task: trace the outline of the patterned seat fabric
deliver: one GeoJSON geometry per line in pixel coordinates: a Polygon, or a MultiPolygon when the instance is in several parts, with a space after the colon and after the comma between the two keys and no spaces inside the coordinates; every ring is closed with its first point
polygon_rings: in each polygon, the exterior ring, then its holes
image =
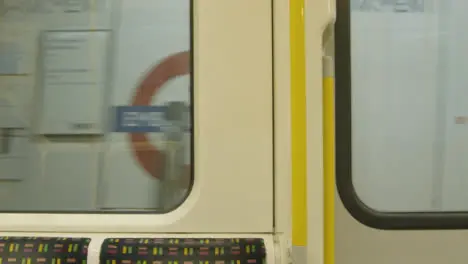
{"type": "Polygon", "coordinates": [[[162,239],[156,238],[109,238],[104,241],[101,250],[100,263],[105,264],[248,264],[266,264],[266,253],[263,239],[249,239],[245,238],[231,239],[195,238],[166,238],[162,239]]]}
{"type": "Polygon", "coordinates": [[[88,252],[88,247],[91,240],[90,238],[69,238],[47,237],[0,237],[0,263],[35,264],[86,264],[88,252]]]}

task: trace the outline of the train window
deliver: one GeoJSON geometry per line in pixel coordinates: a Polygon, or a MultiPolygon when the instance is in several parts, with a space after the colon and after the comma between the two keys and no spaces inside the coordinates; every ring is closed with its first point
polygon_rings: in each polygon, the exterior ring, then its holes
{"type": "Polygon", "coordinates": [[[251,0],[224,1],[120,0],[80,0],[66,1],[44,0],[0,0],[0,190],[0,229],[6,232],[47,232],[78,233],[82,232],[157,233],[269,233],[274,231],[273,122],[272,2],[268,0],[257,1],[253,6],[251,0]]]}
{"type": "Polygon", "coordinates": [[[192,177],[192,107],[191,0],[179,1],[164,0],[160,1],[7,1],[2,1],[0,7],[1,20],[0,61],[0,195],[0,211],[15,212],[142,212],[163,213],[173,210],[181,204],[190,192],[192,177]]]}
{"type": "Polygon", "coordinates": [[[467,95],[465,70],[468,58],[465,48],[468,34],[460,25],[467,19],[464,11],[468,6],[468,2],[460,0],[437,1],[421,0],[337,0],[336,49],[336,167],[338,189],[343,202],[352,215],[365,224],[379,228],[468,228],[467,219],[463,212],[468,211],[467,199],[468,143],[466,136],[468,125],[468,109],[464,99],[467,95]]]}

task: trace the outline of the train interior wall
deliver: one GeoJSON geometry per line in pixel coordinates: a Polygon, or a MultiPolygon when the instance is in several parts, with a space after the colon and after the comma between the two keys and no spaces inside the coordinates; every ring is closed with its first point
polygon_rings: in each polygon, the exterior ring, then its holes
{"type": "MultiPolygon", "coordinates": [[[[0,205],[1,210],[90,210],[98,208],[146,209],[157,207],[158,203],[153,194],[158,191],[158,181],[150,177],[140,168],[129,150],[125,134],[109,131],[110,107],[128,105],[143,74],[168,54],[190,49],[189,2],[173,3],[169,1],[121,0],[95,7],[101,11],[94,14],[17,14],[22,6],[4,12],[0,29],[6,37],[1,39],[0,92],[0,128],[9,130],[12,134],[7,148],[3,142],[0,154],[0,197],[9,201],[0,205]],[[91,98],[101,98],[95,102],[84,95],[82,102],[74,97],[51,92],[46,95],[52,113],[60,113],[64,106],[82,112],[92,102],[104,117],[102,121],[103,131],[96,136],[79,135],[53,136],[41,134],[41,105],[45,100],[38,64],[43,53],[39,44],[39,32],[46,30],[87,30],[92,29],[106,31],[110,40],[108,57],[99,55],[94,59],[106,61],[105,85],[91,98]],[[18,56],[13,67],[7,54],[18,56]],[[121,192],[131,193],[122,197],[121,192]]],[[[462,29],[466,18],[463,11],[468,7],[466,1],[452,0],[435,3],[423,12],[408,13],[352,11],[353,102],[354,152],[353,180],[358,194],[365,203],[378,210],[392,211],[456,210],[465,209],[466,183],[463,178],[466,167],[467,146],[463,139],[466,132],[467,108],[462,99],[466,96],[464,67],[468,56],[464,48],[468,43],[468,34],[462,29]]],[[[153,101],[154,106],[172,100],[190,101],[187,91],[190,81],[187,76],[172,81],[153,101]]],[[[160,144],[160,135],[156,134],[152,138],[155,145],[160,144]]]]}

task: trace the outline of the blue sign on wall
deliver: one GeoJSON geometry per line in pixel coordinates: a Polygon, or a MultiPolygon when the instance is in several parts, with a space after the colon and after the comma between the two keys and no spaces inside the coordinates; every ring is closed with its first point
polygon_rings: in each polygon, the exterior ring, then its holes
{"type": "MultiPolygon", "coordinates": [[[[171,126],[171,123],[167,122],[164,118],[164,113],[167,107],[161,106],[120,106],[114,107],[115,119],[113,127],[113,132],[130,133],[152,133],[163,132],[167,128],[171,126]]],[[[190,131],[189,126],[186,131],[190,131]]]]}

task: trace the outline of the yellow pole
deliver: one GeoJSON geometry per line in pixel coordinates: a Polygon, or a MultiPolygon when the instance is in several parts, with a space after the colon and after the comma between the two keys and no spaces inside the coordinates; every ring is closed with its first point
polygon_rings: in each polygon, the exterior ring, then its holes
{"type": "Polygon", "coordinates": [[[307,158],[306,103],[306,69],[305,46],[305,24],[304,17],[305,7],[304,0],[290,0],[290,31],[291,85],[290,90],[291,94],[291,148],[292,170],[291,174],[292,178],[292,234],[293,256],[295,263],[307,263],[307,181],[307,158]]]}
{"type": "Polygon", "coordinates": [[[335,116],[334,112],[335,108],[334,100],[334,75],[333,62],[330,57],[324,57],[323,64],[323,136],[323,140],[324,146],[323,150],[324,168],[324,252],[325,264],[334,264],[334,259],[335,255],[334,250],[334,231],[335,227],[334,216],[335,204],[334,206],[335,192],[335,144],[334,140],[335,136],[335,129],[334,125],[335,121],[335,116]]]}

